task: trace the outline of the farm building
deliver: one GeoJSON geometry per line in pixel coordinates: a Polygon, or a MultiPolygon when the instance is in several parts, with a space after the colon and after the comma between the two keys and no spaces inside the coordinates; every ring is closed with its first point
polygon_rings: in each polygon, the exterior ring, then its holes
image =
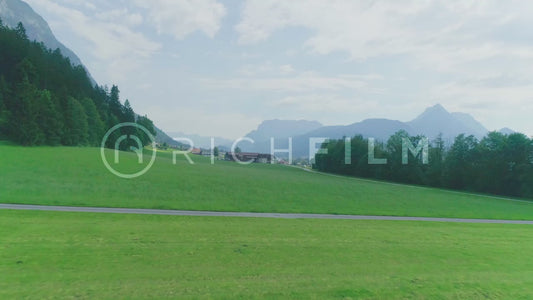
{"type": "Polygon", "coordinates": [[[202,155],[202,149],[198,148],[194,148],[191,150],[191,154],[198,155],[202,155]]]}
{"type": "Polygon", "coordinates": [[[247,162],[252,161],[255,163],[272,163],[273,157],[271,154],[253,153],[246,152],[238,153],[234,153],[228,152],[225,156],[225,160],[232,161],[236,161],[247,162]]]}

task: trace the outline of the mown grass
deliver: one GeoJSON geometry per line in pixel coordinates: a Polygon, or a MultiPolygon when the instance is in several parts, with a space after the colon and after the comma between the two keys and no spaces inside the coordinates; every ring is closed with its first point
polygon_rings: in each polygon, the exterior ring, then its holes
{"type": "Polygon", "coordinates": [[[533,261],[529,258],[533,251],[532,226],[522,225],[467,224],[416,222],[329,220],[290,220],[95,214],[13,211],[0,211],[0,299],[19,299],[23,298],[46,299],[70,298],[121,299],[205,298],[244,299],[262,298],[339,299],[530,299],[533,282],[533,261]]]}
{"type": "MultiPolygon", "coordinates": [[[[197,210],[267,212],[285,212],[412,216],[510,219],[533,219],[533,202],[518,202],[442,190],[375,182],[310,173],[294,168],[276,165],[256,165],[243,166],[232,162],[218,161],[212,166],[207,158],[193,156],[194,165],[189,165],[183,157],[179,156],[174,166],[170,152],[160,152],[154,166],[143,176],[130,180],[117,177],[109,172],[101,161],[99,148],[54,148],[50,147],[30,148],[0,145],[0,202],[29,204],[150,208],[197,210]]],[[[120,168],[131,171],[139,169],[136,156],[132,153],[121,153],[120,168]]],[[[106,151],[111,163],[113,151],[106,151]]]]}

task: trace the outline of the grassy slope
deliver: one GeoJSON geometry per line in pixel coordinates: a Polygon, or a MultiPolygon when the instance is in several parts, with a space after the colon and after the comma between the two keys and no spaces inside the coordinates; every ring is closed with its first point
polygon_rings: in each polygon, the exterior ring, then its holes
{"type": "MultiPolygon", "coordinates": [[[[142,177],[131,180],[121,179],[108,172],[101,161],[99,149],[91,148],[27,148],[12,146],[0,146],[0,201],[6,203],[89,206],[159,208],[171,209],[268,212],[292,212],[417,216],[517,219],[533,219],[533,203],[515,202],[441,190],[371,182],[350,178],[343,178],[309,173],[298,169],[281,166],[263,165],[242,166],[229,162],[218,162],[214,165],[209,165],[209,160],[201,157],[193,157],[196,165],[189,165],[181,156],[175,166],[169,153],[160,153],[152,169],[142,177]]],[[[136,167],[136,160],[134,154],[127,153],[120,157],[123,168],[136,167]]]]}
{"type": "Polygon", "coordinates": [[[533,285],[533,262],[530,258],[533,248],[530,226],[507,225],[325,220],[288,220],[121,215],[11,211],[0,211],[0,299],[35,298],[90,298],[105,299],[210,297],[231,299],[264,297],[273,298],[317,298],[442,299],[446,298],[465,299],[488,298],[528,299],[533,285]]]}

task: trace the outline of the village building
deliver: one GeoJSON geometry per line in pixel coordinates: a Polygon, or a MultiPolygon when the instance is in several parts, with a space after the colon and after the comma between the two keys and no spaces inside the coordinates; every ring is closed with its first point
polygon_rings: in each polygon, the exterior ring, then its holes
{"type": "Polygon", "coordinates": [[[255,153],[245,152],[237,153],[227,152],[225,155],[225,160],[232,161],[248,162],[251,161],[255,163],[262,163],[266,164],[268,163],[272,163],[274,157],[270,154],[255,153]]]}

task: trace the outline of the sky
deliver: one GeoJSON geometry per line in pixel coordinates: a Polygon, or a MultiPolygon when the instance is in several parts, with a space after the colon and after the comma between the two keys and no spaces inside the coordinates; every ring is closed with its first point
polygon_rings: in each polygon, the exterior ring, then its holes
{"type": "Polygon", "coordinates": [[[385,118],[410,121],[430,106],[440,103],[449,111],[470,113],[491,131],[507,127],[533,136],[533,1],[482,1],[454,0],[432,1],[276,0],[149,0],[52,0],[26,0],[48,23],[58,39],[77,54],[100,85],[119,85],[122,100],[129,99],[136,112],[147,115],[164,131],[237,138],[249,132],[264,120],[273,119],[316,120],[326,125],[346,125],[368,118],[385,118]]]}

